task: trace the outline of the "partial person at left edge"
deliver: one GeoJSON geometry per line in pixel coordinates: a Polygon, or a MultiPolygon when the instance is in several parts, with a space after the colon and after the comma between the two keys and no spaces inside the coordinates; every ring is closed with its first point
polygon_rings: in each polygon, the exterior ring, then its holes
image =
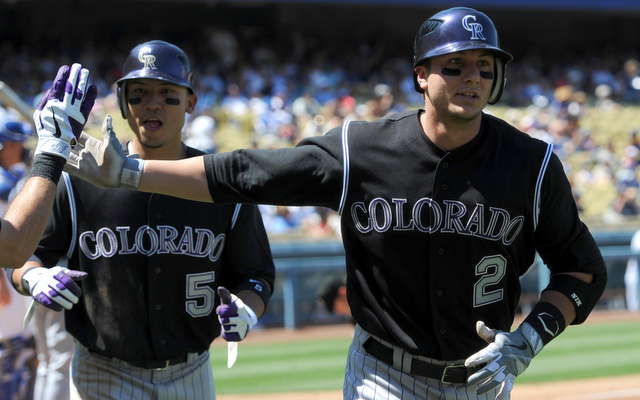
{"type": "MultiPolygon", "coordinates": [[[[33,399],[38,361],[36,353],[36,341],[31,326],[23,326],[23,317],[27,311],[28,305],[27,299],[14,291],[4,273],[0,277],[0,400],[26,400],[33,399]]],[[[19,116],[8,109],[0,107],[0,216],[4,215],[5,211],[28,177],[30,162],[30,152],[24,145],[34,131],[29,124],[20,120],[19,116]]]]}
{"type": "Polygon", "coordinates": [[[72,148],[81,132],[97,95],[97,87],[88,84],[89,71],[77,64],[66,66],[60,68],[51,88],[46,92],[37,106],[34,117],[38,135],[38,140],[29,177],[0,222],[0,267],[9,268],[20,266],[32,255],[46,225],[53,203],[55,189],[72,148]],[[54,111],[61,108],[67,103],[67,113],[54,111]],[[56,125],[59,129],[58,136],[54,134],[56,125]]]}

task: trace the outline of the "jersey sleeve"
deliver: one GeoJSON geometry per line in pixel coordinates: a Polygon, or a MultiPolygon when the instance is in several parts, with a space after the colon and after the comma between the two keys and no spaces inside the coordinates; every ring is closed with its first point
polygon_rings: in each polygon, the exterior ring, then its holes
{"type": "Polygon", "coordinates": [[[270,150],[264,149],[246,149],[225,153],[205,156],[205,166],[211,195],[215,203],[245,203],[279,205],[305,206],[309,205],[322,206],[337,210],[342,192],[343,176],[343,160],[340,129],[337,128],[322,136],[304,139],[296,147],[270,150]]]}
{"type": "Polygon", "coordinates": [[[234,223],[225,248],[225,266],[222,270],[222,277],[220,284],[235,293],[245,289],[253,291],[262,298],[266,307],[273,291],[275,276],[275,268],[268,239],[258,207],[250,204],[237,205],[237,217],[234,223]]]}
{"type": "Polygon", "coordinates": [[[572,194],[571,187],[558,157],[554,154],[545,173],[542,186],[539,218],[539,222],[535,233],[536,249],[552,273],[569,272],[601,273],[606,271],[606,267],[598,246],[585,224],[580,219],[576,204],[572,194]]]}

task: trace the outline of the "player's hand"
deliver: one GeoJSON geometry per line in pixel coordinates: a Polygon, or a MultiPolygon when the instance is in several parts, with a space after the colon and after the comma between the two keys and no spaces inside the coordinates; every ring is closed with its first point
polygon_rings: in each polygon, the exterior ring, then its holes
{"type": "Polygon", "coordinates": [[[516,331],[508,333],[488,328],[482,321],[478,321],[476,326],[477,334],[490,345],[470,357],[465,362],[465,366],[470,367],[487,364],[484,368],[469,377],[468,384],[473,385],[478,384],[477,394],[483,394],[501,386],[495,400],[509,399],[515,378],[525,371],[532,359],[541,349],[541,345],[534,350],[535,343],[542,343],[539,334],[527,323],[523,323],[516,331]]]}
{"type": "Polygon", "coordinates": [[[77,303],[82,292],[81,288],[73,281],[83,279],[87,276],[87,272],[77,271],[57,266],[52,268],[37,267],[30,269],[23,275],[23,279],[28,282],[31,296],[39,303],[46,307],[55,311],[61,311],[63,308],[69,310],[77,303]]]}
{"type": "Polygon", "coordinates": [[[97,96],[97,89],[95,85],[88,85],[89,71],[76,63],[70,67],[66,65],[60,67],[50,89],[46,91],[37,106],[33,116],[34,121],[39,138],[35,151],[35,155],[42,153],[58,156],[68,159],[71,149],[76,143],[76,139],[82,131],[97,96]]]}
{"type": "Polygon", "coordinates": [[[257,322],[257,317],[254,311],[235,295],[230,293],[226,288],[221,286],[217,288],[221,301],[221,305],[216,308],[216,313],[222,326],[222,337],[227,341],[231,341],[235,342],[243,340],[246,336],[248,332],[257,322]]]}
{"type": "Polygon", "coordinates": [[[78,139],[79,145],[72,150],[64,170],[69,173],[100,187],[116,187],[137,188],[141,174],[143,162],[137,155],[131,156],[126,155],[113,129],[111,116],[107,114],[102,126],[103,140],[101,141],[83,132],[78,139]]]}

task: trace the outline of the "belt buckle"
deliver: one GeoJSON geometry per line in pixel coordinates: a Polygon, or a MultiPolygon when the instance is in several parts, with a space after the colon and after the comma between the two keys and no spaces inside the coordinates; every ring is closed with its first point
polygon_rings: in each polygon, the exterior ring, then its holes
{"type": "Polygon", "coordinates": [[[161,367],[155,368],[155,370],[165,370],[169,367],[170,363],[170,360],[166,360],[165,363],[165,365],[161,367]]]}
{"type": "Polygon", "coordinates": [[[446,365],[444,369],[440,380],[442,383],[449,384],[455,384],[460,382],[452,382],[447,380],[448,370],[451,369],[453,370],[454,369],[462,367],[458,365],[446,365]]]}

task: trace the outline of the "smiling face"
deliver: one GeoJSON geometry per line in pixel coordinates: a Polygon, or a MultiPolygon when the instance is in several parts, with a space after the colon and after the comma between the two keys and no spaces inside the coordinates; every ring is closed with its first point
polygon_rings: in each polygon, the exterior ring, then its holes
{"type": "Polygon", "coordinates": [[[181,148],[182,129],[185,123],[186,114],[193,112],[198,97],[185,87],[161,80],[151,79],[133,79],[126,85],[126,99],[128,110],[128,123],[136,137],[134,144],[140,154],[157,149],[161,151],[169,151],[175,148],[181,148]]]}
{"type": "Polygon", "coordinates": [[[417,82],[425,92],[425,109],[439,119],[457,121],[469,121],[479,117],[487,103],[494,80],[494,65],[495,61],[493,53],[487,50],[467,50],[429,58],[427,63],[416,67],[415,71],[418,76],[417,82]]]}

